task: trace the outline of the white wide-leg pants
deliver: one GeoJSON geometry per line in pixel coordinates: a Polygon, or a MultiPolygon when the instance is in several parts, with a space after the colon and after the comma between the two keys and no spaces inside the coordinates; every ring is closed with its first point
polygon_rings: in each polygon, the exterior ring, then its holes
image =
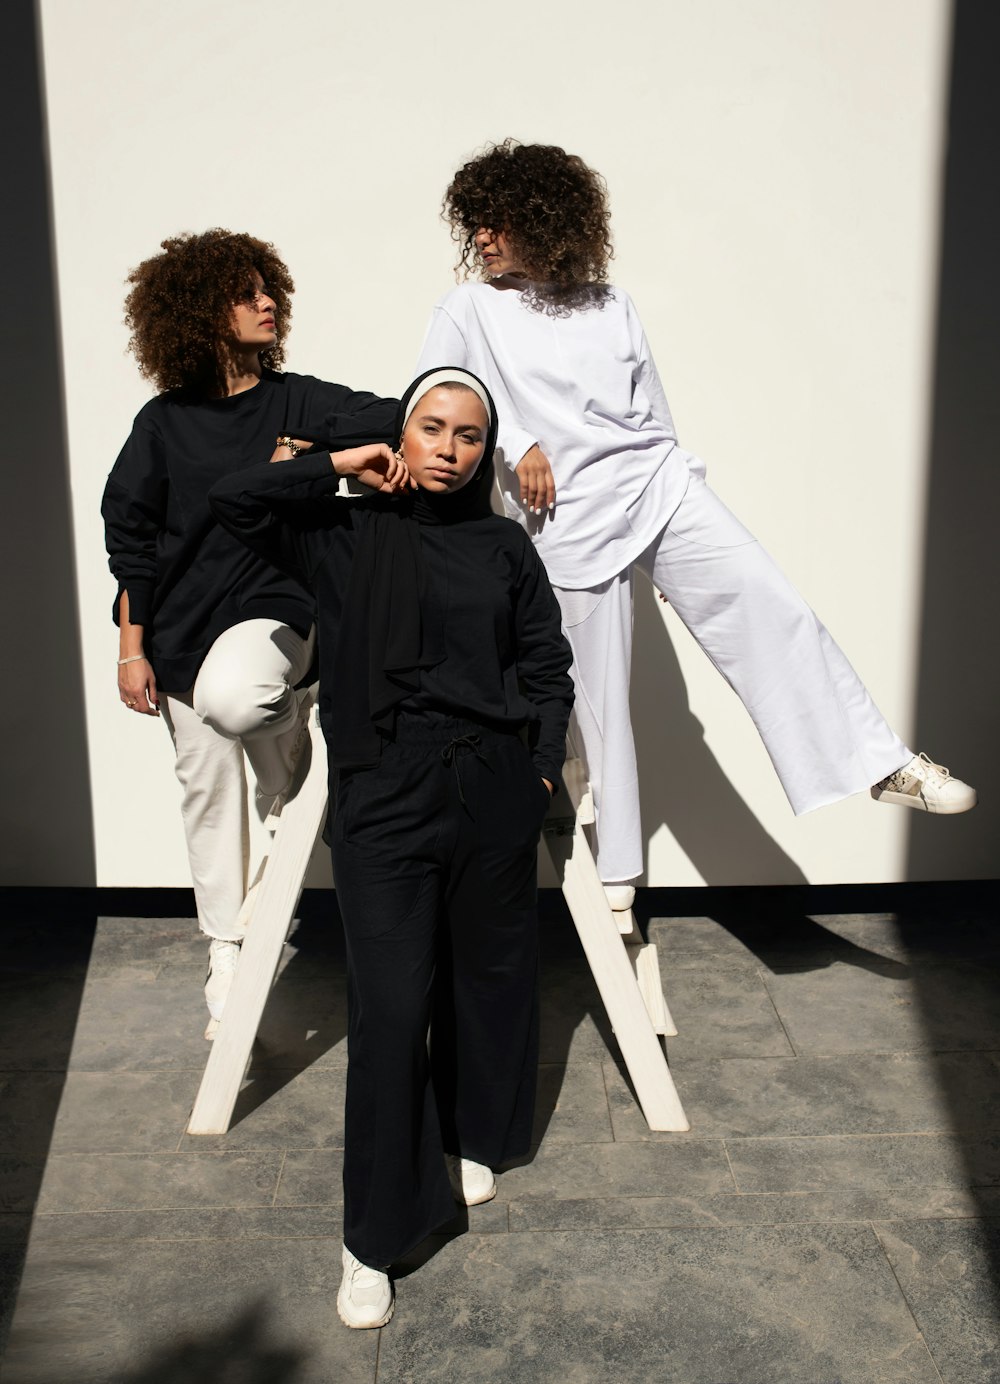
{"type": "Polygon", "coordinates": [[[309,670],[315,635],[304,640],[291,628],[275,620],[253,619],[229,628],[214,642],[201,667],[193,687],[184,693],[162,694],[160,707],[176,748],[176,773],[183,789],[182,814],[200,929],[211,937],[238,941],[237,918],[248,886],[249,832],[244,755],[245,750],[262,796],[270,797],[285,788],[289,774],[289,754],[297,729],[300,702],[293,689],[309,670]]]}
{"type": "MultiPolygon", "coordinates": [[[[912,753],[887,724],[838,645],[762,547],[709,488],[694,468],[685,496],[663,531],[634,564],[647,574],[742,701],[756,725],[794,812],[800,814],[862,791],[902,766],[912,753]]],[[[597,819],[598,870],[605,883],[633,880],[644,868],[636,758],[629,712],[633,572],[630,568],[602,586],[584,591],[556,589],[574,659],[575,715],[593,792],[597,819]]]]}

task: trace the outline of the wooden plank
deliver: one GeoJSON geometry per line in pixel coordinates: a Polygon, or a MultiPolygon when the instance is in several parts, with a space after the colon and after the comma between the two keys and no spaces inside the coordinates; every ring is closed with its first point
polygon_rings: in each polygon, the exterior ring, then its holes
{"type": "Polygon", "coordinates": [[[677,1030],[667,1005],[663,990],[656,945],[644,942],[632,910],[623,911],[613,913],[654,1029],[660,1036],[677,1036],[677,1030]]]}
{"type": "Polygon", "coordinates": [[[323,737],[314,714],[310,717],[311,759],[306,778],[298,793],[284,806],[264,868],[240,916],[245,920],[252,916],[226,1006],[215,1038],[188,1126],[188,1133],[195,1135],[226,1133],[300,894],[309,858],[325,816],[327,804],[327,754],[323,737]]]}
{"type": "MultiPolygon", "coordinates": [[[[607,900],[582,826],[589,809],[589,792],[580,760],[572,758],[564,766],[563,782],[575,815],[568,819],[549,819],[542,834],[561,878],[563,890],[585,953],[648,1124],[652,1130],[683,1132],[690,1128],[619,929],[607,900]]],[[[650,959],[643,963],[645,981],[648,987],[650,959]]],[[[655,950],[648,956],[655,963],[655,950]]]]}

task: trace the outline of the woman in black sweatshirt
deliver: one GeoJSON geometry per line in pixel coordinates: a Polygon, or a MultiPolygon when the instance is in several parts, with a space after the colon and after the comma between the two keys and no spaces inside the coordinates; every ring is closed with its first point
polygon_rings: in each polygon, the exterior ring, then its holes
{"type": "Polygon", "coordinates": [[[206,997],[211,1017],[206,1037],[214,1034],[238,958],[248,874],[244,748],[257,781],[259,811],[273,820],[292,785],[296,762],[307,744],[308,695],[292,690],[307,677],[313,658],[313,602],[309,593],[220,528],[207,504],[212,483],[269,453],[279,435],[306,433],[349,445],[356,423],[363,438],[391,437],[397,403],[306,376],[279,373],[294,284],[271,244],[220,229],[164,240],[161,251],[130,273],[125,315],[140,371],[162,391],[141,410],[108,480],[102,505],[111,569],[118,582],[113,615],[121,630],[118,681],[121,704],[137,714],[163,715],[173,738],[183,792],[182,811],[200,927],[211,939],[206,997]]]}
{"type": "Polygon", "coordinates": [[[334,872],[348,949],[349,1049],[345,1136],[345,1240],[338,1311],[349,1327],[380,1326],[394,1310],[387,1268],[454,1213],[454,1199],[471,1205],[496,1195],[493,1167],[529,1149],[537,1058],[536,846],[543,817],[561,771],[572,687],[559,610],[527,534],[489,509],[496,424],[492,401],[479,379],[461,370],[428,371],[410,387],[399,409],[400,452],[378,445],[266,464],[228,476],[214,486],[210,504],[222,524],[260,556],[308,584],[317,597],[322,721],[330,753],[334,872]],[[384,493],[365,499],[339,499],[340,478],[350,476],[384,493]]]}

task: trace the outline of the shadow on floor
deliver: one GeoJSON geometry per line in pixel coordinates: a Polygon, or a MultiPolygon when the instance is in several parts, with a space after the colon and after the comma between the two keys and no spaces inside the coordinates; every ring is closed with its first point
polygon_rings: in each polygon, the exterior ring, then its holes
{"type": "MultiPolygon", "coordinates": [[[[775,974],[817,970],[840,962],[887,977],[909,978],[928,1052],[944,1058],[967,1045],[958,1043],[949,1023],[962,1001],[956,990],[964,985],[986,1048],[991,1046],[989,1035],[1000,1034],[1000,984],[990,983],[1000,967],[1000,880],[975,880],[896,884],[810,886],[804,888],[640,889],[635,912],[644,932],[652,918],[708,917],[719,923],[775,974]],[[846,914],[857,920],[872,915],[893,921],[903,959],[888,957],[836,933],[836,919],[846,914]]],[[[954,1069],[941,1064],[939,1083],[950,1132],[956,1136],[965,1165],[967,1183],[985,1219],[995,1216],[994,1204],[978,1193],[995,1186],[990,1150],[974,1137],[962,1138],[980,1127],[982,1110],[996,1106],[1000,1069],[994,1070],[993,1085],[954,1082],[954,1069]]],[[[1000,1315],[1000,1242],[995,1235],[988,1240],[992,1260],[991,1281],[1000,1315]]]]}
{"type": "Polygon", "coordinates": [[[288,942],[292,952],[269,996],[251,1058],[247,1081],[238,1097],[230,1126],[234,1127],[277,1092],[347,1038],[346,957],[342,925],[334,891],[329,889],[306,889],[302,895],[288,942]]]}
{"type": "Polygon", "coordinates": [[[208,1337],[197,1338],[180,1336],[172,1345],[153,1356],[148,1363],[122,1377],[121,1384],[293,1384],[301,1376],[307,1357],[301,1349],[274,1344],[275,1330],[266,1300],[259,1299],[208,1337]]]}
{"type": "MultiPolygon", "coordinates": [[[[951,965],[948,970],[923,963],[914,965],[914,990],[923,1028],[934,1053],[946,1054],[957,1046],[948,1021],[956,980],[966,979],[970,998],[975,995],[977,1021],[983,1034],[1000,1032],[1000,881],[912,886],[897,907],[896,916],[901,938],[915,960],[926,958],[928,934],[937,938],[936,954],[951,965]]],[[[957,1135],[976,1127],[978,1113],[996,1100],[1000,1086],[1000,1066],[996,1070],[991,1091],[956,1084],[942,1067],[937,1083],[949,1115],[949,1126],[957,1135]]],[[[961,1144],[967,1180],[984,1218],[995,1216],[995,1208],[981,1193],[996,1182],[996,1172],[989,1167],[989,1150],[970,1137],[961,1144]]],[[[990,1277],[996,1313],[1000,1317],[1000,1237],[994,1222],[983,1239],[984,1252],[990,1263],[990,1277]]]]}
{"type": "Polygon", "coordinates": [[[2,1201],[3,1268],[0,1277],[0,1357],[7,1339],[26,1252],[31,1220],[37,1201],[63,1089],[86,979],[97,919],[94,890],[0,889],[0,905],[4,942],[0,995],[8,991],[7,1002],[0,1001],[0,1045],[9,1057],[0,1066],[0,1092],[3,1098],[0,1119],[0,1164],[4,1166],[6,1186],[2,1201]],[[9,995],[38,985],[39,1003],[45,1004],[44,986],[50,979],[59,982],[59,1012],[55,1023],[38,1024],[44,1033],[44,1056],[38,1053],[31,1007],[10,1004],[9,995]]]}
{"type": "Polygon", "coordinates": [[[647,888],[639,891],[635,913],[644,936],[651,918],[694,916],[713,918],[775,974],[820,970],[838,962],[878,974],[906,978],[911,972],[906,964],[844,937],[816,919],[824,916],[845,913],[892,911],[891,901],[903,886],[811,886],[774,888],[761,886],[718,888],[647,888]]]}

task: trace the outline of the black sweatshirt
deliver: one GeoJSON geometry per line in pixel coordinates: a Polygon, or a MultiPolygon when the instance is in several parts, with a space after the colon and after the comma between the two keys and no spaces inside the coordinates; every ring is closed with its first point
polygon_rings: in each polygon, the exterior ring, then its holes
{"type": "Polygon", "coordinates": [[[397,402],[306,376],[265,371],[257,386],[233,396],[211,400],[172,390],[153,399],[141,410],[107,482],[102,506],[111,571],[120,583],[113,610],[116,624],[121,591],[128,591],[130,622],[144,627],[144,647],[162,691],[181,692],[190,688],[214,639],[233,625],[252,618],[277,619],[305,635],[315,618],[312,596],[296,581],[268,564],[218,524],[208,505],[208,492],[218,479],[268,459],[279,435],[321,437],[326,445],[353,445],[352,422],[366,441],[392,439],[397,402]]]}
{"type": "MultiPolygon", "coordinates": [[[[569,647],[561,632],[560,612],[543,567],[526,533],[513,520],[493,516],[419,528],[427,603],[438,603],[444,632],[445,659],[420,673],[420,689],[403,704],[408,708],[429,708],[513,732],[527,725],[533,762],[538,774],[557,784],[565,756],[565,734],[573,697],[569,647]]],[[[319,644],[321,721],[329,738],[337,689],[331,674],[357,535],[355,519],[366,500],[337,498],[338,478],[326,453],[250,468],[216,483],[209,502],[220,523],[260,555],[309,586],[316,594],[319,644]]],[[[367,668],[361,666],[357,676],[367,678],[367,668]]]]}

